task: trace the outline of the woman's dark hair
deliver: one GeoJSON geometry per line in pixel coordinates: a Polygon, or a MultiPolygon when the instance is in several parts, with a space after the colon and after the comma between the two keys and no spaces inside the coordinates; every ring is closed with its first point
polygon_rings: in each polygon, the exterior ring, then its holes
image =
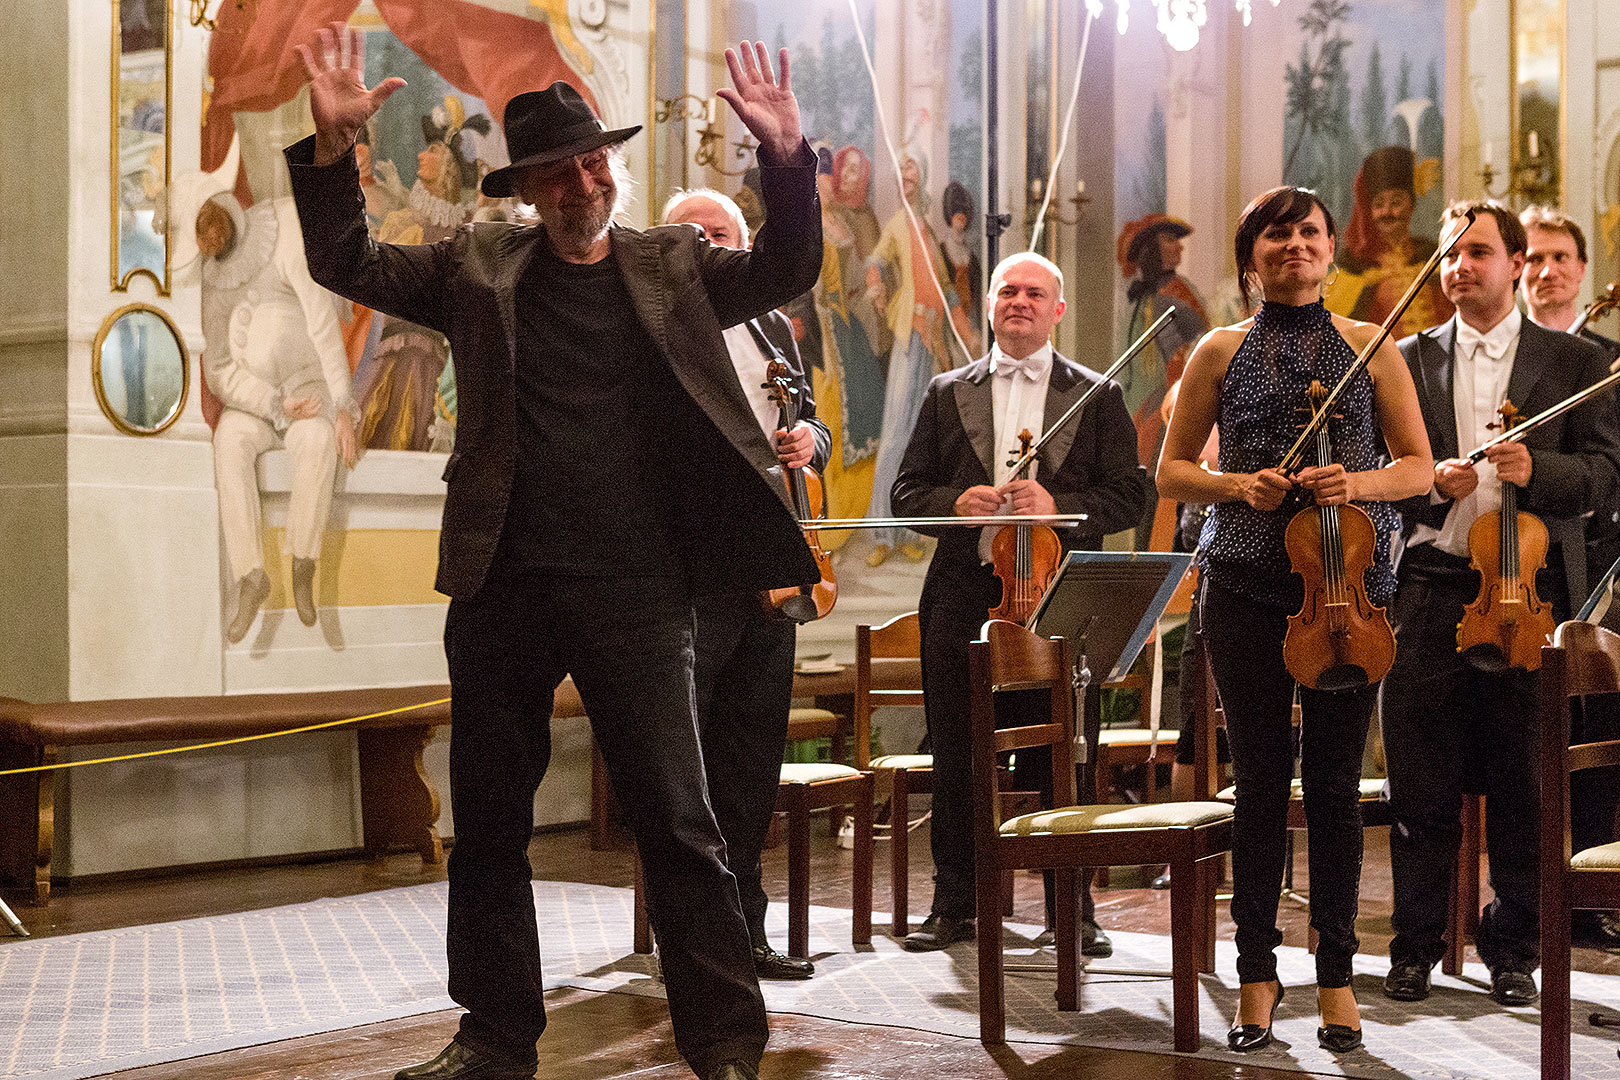
{"type": "Polygon", "coordinates": [[[1258,238],[1272,225],[1292,225],[1304,221],[1314,209],[1321,209],[1329,238],[1336,237],[1336,228],[1331,212],[1315,193],[1309,189],[1290,186],[1279,186],[1257,196],[1245,209],[1240,217],[1235,238],[1235,250],[1240,292],[1246,309],[1252,306],[1246,275],[1253,269],[1253,249],[1258,238]]]}

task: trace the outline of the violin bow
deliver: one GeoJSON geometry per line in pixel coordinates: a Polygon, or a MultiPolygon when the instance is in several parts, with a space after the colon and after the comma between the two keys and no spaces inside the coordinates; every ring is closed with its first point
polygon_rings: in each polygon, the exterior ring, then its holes
{"type": "Polygon", "coordinates": [[[1057,432],[1080,412],[1096,393],[1109,384],[1115,374],[1133,359],[1168,325],[1177,308],[1172,304],[1125,351],[1097,382],[1087,389],[1082,395],[1042,436],[1033,446],[1012,464],[1009,481],[1018,478],[1036,458],[1042,448],[1057,432]]]}
{"type": "Polygon", "coordinates": [[[1305,425],[1299,437],[1276,468],[1278,472],[1287,473],[1294,468],[1303,449],[1315,434],[1354,376],[1366,366],[1372,357],[1385,341],[1426,282],[1475,221],[1476,211],[1468,209],[1462,225],[1445,244],[1439,245],[1413,281],[1397,305],[1386,318],[1378,333],[1363,349],[1330,393],[1324,405],[1305,425]]]}
{"type": "Polygon", "coordinates": [[[1466,461],[1476,463],[1485,457],[1489,448],[1497,445],[1519,441],[1534,428],[1562,414],[1620,383],[1620,372],[1616,372],[1526,420],[1521,421],[1499,435],[1488,440],[1468,455],[1466,461]]]}
{"type": "Polygon", "coordinates": [[[1620,282],[1611,282],[1604,291],[1595,298],[1567,330],[1571,334],[1579,334],[1591,319],[1600,318],[1608,311],[1620,305],[1620,295],[1616,295],[1620,287],[1620,282]]]}
{"type": "Polygon", "coordinates": [[[1087,513],[1071,514],[1033,515],[944,516],[928,517],[816,519],[800,521],[799,525],[805,530],[872,529],[921,526],[928,527],[966,526],[973,527],[1037,524],[1065,527],[1072,527],[1088,520],[1087,513]]]}

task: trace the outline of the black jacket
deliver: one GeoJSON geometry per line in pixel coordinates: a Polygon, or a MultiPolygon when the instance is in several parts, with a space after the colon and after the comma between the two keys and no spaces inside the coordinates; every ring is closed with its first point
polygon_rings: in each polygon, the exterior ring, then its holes
{"type": "MultiPolygon", "coordinates": [[[[694,594],[784,586],[818,581],[817,569],[789,508],[774,453],[760,432],[724,345],[721,330],[769,311],[810,288],[819,274],[822,248],[813,154],[802,144],[792,164],[760,169],[768,219],[750,252],[711,246],[688,227],[612,228],[611,247],[637,314],[687,394],[670,403],[663,437],[670,457],[688,478],[680,521],[670,530],[694,594]]],[[[516,453],[515,389],[515,286],[544,237],[543,227],[480,222],[435,245],[378,245],[369,234],[353,154],[326,167],[314,166],[312,137],[286,149],[311,274],[318,283],[346,298],[441,332],[449,339],[457,368],[458,443],[445,468],[447,486],[436,588],[454,598],[474,596],[487,579],[506,516],[516,453]]]]}

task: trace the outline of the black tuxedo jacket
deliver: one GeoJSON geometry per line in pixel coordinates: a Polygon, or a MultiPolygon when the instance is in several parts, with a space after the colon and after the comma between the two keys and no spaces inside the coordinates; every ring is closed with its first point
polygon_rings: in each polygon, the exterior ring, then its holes
{"type": "MultiPolygon", "coordinates": [[[[1140,519],[1146,498],[1146,476],[1136,457],[1136,432],[1119,385],[1110,382],[1041,452],[1035,479],[1051,494],[1060,513],[1086,513],[1089,519],[1073,529],[1057,530],[1065,548],[1100,548],[1104,535],[1134,526],[1140,519]]],[[[993,483],[995,454],[1008,454],[1009,446],[994,447],[993,381],[986,356],[969,365],[937,376],[931,382],[892,490],[892,505],[898,517],[951,516],[957,497],[968,487],[993,483]]],[[[1101,375],[1055,353],[1044,408],[1044,428],[1046,432],[1101,375]]],[[[930,583],[949,567],[979,567],[978,529],[953,527],[916,529],[940,539],[928,576],[930,583]]]]}
{"type": "MultiPolygon", "coordinates": [[[[1533,462],[1530,482],[1520,495],[1520,508],[1544,519],[1552,542],[1562,546],[1562,568],[1574,611],[1585,599],[1584,516],[1611,496],[1620,478],[1620,426],[1613,404],[1597,398],[1542,425],[1524,438],[1533,462]]],[[[1608,371],[1608,359],[1598,347],[1571,335],[1544,328],[1525,318],[1506,396],[1528,418],[1601,379],[1608,371]]],[[[1450,321],[1402,340],[1399,346],[1411,370],[1435,461],[1461,456],[1476,448],[1459,446],[1454,397],[1456,315],[1450,321]]],[[[1418,523],[1441,527],[1453,502],[1431,503],[1427,494],[1399,503],[1408,530],[1418,523]]]]}
{"type": "MultiPolygon", "coordinates": [[[[770,311],[810,288],[819,274],[822,246],[813,154],[802,144],[792,164],[760,169],[768,218],[750,252],[712,246],[688,226],[611,229],[611,257],[618,266],[639,318],[686,393],[669,405],[663,438],[669,458],[688,479],[680,519],[670,531],[694,594],[779,587],[819,581],[817,568],[790,509],[774,453],[761,433],[724,345],[722,329],[770,311]]],[[[487,579],[508,510],[516,451],[515,388],[515,287],[533,254],[545,242],[543,226],[477,223],[434,245],[381,245],[370,238],[353,154],[324,168],[313,164],[313,137],[286,149],[311,275],[324,287],[369,307],[438,330],[448,338],[455,358],[459,409],[456,448],[445,468],[447,487],[436,588],[454,598],[473,596],[487,579]]]]}

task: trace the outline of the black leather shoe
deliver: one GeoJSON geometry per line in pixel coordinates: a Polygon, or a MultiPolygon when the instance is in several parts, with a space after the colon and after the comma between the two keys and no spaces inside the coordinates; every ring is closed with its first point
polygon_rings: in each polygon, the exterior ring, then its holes
{"type": "Polygon", "coordinates": [[[1239,1052],[1247,1052],[1261,1049],[1271,1044],[1273,1040],[1272,1028],[1276,1012],[1284,995],[1284,985],[1277,979],[1277,993],[1266,1025],[1246,1024],[1234,1025],[1228,1032],[1227,1040],[1229,1049],[1239,1052]]]}
{"type": "Polygon", "coordinates": [[[1361,1030],[1338,1024],[1330,1024],[1317,1027],[1317,1036],[1320,1047],[1333,1053],[1341,1054],[1350,1052],[1363,1047],[1363,1036],[1361,1030]]]}
{"type": "Polygon", "coordinates": [[[1167,890],[1171,888],[1171,876],[1169,868],[1167,866],[1163,871],[1153,878],[1149,886],[1155,890],[1167,890]]]}
{"type": "Polygon", "coordinates": [[[902,942],[904,950],[916,952],[938,951],[958,942],[974,940],[975,934],[975,920],[954,918],[931,913],[919,929],[906,935],[902,942]]]}
{"type": "Polygon", "coordinates": [[[532,1080],[536,1070],[536,1062],[524,1064],[486,1054],[468,1047],[458,1041],[451,1041],[435,1059],[397,1072],[394,1080],[532,1080]]]}
{"type": "Polygon", "coordinates": [[[1383,994],[1392,1000],[1410,1002],[1422,1001],[1429,996],[1431,987],[1430,966],[1419,962],[1401,962],[1392,966],[1384,981],[1383,994]]]}
{"type": "Polygon", "coordinates": [[[754,968],[758,979],[777,980],[808,980],[814,973],[814,966],[811,961],[778,952],[767,943],[753,946],[752,953],[754,968]]]}
{"type": "Polygon", "coordinates": [[[1580,946],[1620,952],[1620,918],[1613,912],[1598,912],[1576,911],[1572,920],[1572,943],[1580,946]]]}
{"type": "Polygon", "coordinates": [[[758,1074],[754,1067],[742,1061],[729,1061],[721,1064],[707,1074],[703,1080],[758,1080],[758,1074]]]}
{"type": "Polygon", "coordinates": [[[1499,1004],[1507,1007],[1526,1006],[1535,1002],[1540,995],[1532,976],[1529,972],[1503,967],[1491,970],[1491,984],[1490,997],[1499,1004]]]}
{"type": "Polygon", "coordinates": [[[1099,958],[1111,957],[1114,951],[1111,939],[1095,923],[1083,922],[1081,926],[1081,952],[1084,957],[1099,958]]]}

